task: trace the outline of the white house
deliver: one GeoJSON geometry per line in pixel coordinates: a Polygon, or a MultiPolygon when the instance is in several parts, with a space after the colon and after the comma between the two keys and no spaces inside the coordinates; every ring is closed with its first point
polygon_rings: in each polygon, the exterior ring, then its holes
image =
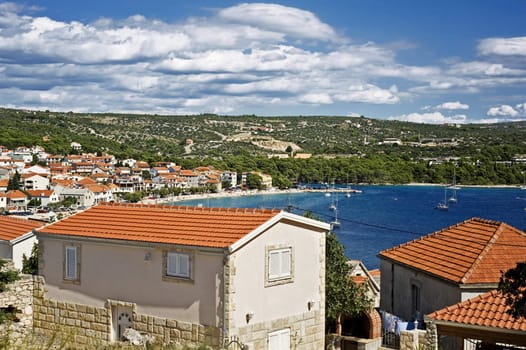
{"type": "Polygon", "coordinates": [[[49,189],[50,183],[50,181],[48,177],[43,176],[35,174],[23,174],[22,176],[23,186],[25,190],[44,190],[49,189]]]}
{"type": "Polygon", "coordinates": [[[79,189],[63,188],[59,195],[59,200],[62,201],[67,198],[76,198],[76,204],[79,206],[89,207],[95,205],[95,197],[94,193],[90,190],[85,188],[79,189]]]}
{"type": "Polygon", "coordinates": [[[60,201],[59,196],[54,190],[27,190],[29,191],[25,191],[31,196],[31,199],[36,199],[40,200],[41,206],[46,207],[51,203],[55,203],[60,201]]]}
{"type": "Polygon", "coordinates": [[[112,204],[104,203],[38,230],[37,235],[41,249],[39,269],[43,280],[37,286],[39,300],[35,300],[34,327],[38,331],[71,325],[76,335],[87,341],[118,341],[124,329],[130,327],[153,336],[165,343],[176,341],[189,343],[204,342],[217,346],[234,341],[241,343],[248,349],[320,349],[324,348],[325,302],[325,236],[329,229],[328,224],[293,214],[276,210],[224,208],[207,208],[148,205],[112,204]]]}
{"type": "Polygon", "coordinates": [[[15,268],[22,269],[22,260],[24,253],[28,258],[31,254],[31,251],[36,239],[33,229],[43,226],[42,222],[31,220],[15,218],[7,216],[0,216],[0,259],[9,259],[13,261],[15,268]]]}

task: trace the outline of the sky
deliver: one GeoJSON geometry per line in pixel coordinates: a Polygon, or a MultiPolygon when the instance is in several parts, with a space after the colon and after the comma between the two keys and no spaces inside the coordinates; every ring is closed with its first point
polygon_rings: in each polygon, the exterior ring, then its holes
{"type": "Polygon", "coordinates": [[[448,123],[485,123],[526,120],[526,0],[431,1],[405,0],[350,0],[250,2],[199,0],[187,1],[165,0],[76,1],[54,0],[27,0],[14,2],[0,2],[0,107],[95,113],[138,113],[172,115],[211,113],[223,115],[294,116],[356,116],[437,124],[448,123]]]}

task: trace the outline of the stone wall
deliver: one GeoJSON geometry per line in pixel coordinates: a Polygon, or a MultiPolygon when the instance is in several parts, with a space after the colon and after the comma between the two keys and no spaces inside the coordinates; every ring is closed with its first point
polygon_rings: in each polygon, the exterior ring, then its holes
{"type": "Polygon", "coordinates": [[[256,349],[267,349],[268,333],[272,330],[276,330],[290,328],[290,337],[291,348],[294,349],[316,350],[325,348],[324,320],[321,313],[318,309],[317,311],[311,311],[281,319],[258,323],[236,329],[239,340],[251,350],[256,349]]]}
{"type": "Polygon", "coordinates": [[[215,346],[219,344],[220,332],[218,328],[184,322],[137,313],[135,304],[120,301],[108,300],[103,308],[59,301],[46,298],[44,289],[45,285],[42,277],[37,277],[35,281],[34,298],[34,328],[35,332],[53,336],[58,332],[63,337],[67,337],[68,343],[79,345],[101,345],[113,341],[112,308],[118,306],[125,306],[131,308],[133,316],[132,328],[156,342],[167,344],[173,343],[186,344],[204,344],[215,346]]]}
{"type": "Polygon", "coordinates": [[[8,332],[10,341],[17,343],[24,340],[31,334],[33,326],[33,320],[32,316],[33,312],[33,276],[29,275],[20,275],[20,279],[8,285],[8,289],[2,293],[0,293],[0,307],[5,308],[11,306],[16,309],[15,316],[16,320],[13,322],[8,322],[0,326],[0,337],[4,337],[8,332]]]}

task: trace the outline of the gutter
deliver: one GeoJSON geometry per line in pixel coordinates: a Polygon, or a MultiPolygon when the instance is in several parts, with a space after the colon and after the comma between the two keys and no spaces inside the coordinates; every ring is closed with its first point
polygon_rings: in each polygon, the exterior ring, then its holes
{"type": "Polygon", "coordinates": [[[222,281],[223,283],[222,300],[223,304],[222,311],[222,341],[223,347],[225,343],[226,345],[226,334],[227,330],[226,323],[226,267],[228,259],[229,254],[229,250],[228,248],[224,250],[223,254],[223,277],[222,281]]]}

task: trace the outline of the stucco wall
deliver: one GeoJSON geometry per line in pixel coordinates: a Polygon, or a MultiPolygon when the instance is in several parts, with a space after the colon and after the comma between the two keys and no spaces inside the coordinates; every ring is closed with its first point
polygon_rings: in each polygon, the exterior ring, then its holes
{"type": "Polygon", "coordinates": [[[412,320],[413,316],[412,308],[411,285],[415,284],[420,286],[421,310],[421,317],[429,313],[447,306],[455,304],[461,300],[460,288],[453,284],[430,276],[421,272],[401,266],[395,264],[392,270],[392,263],[381,258],[381,301],[380,308],[388,312],[396,315],[406,320],[412,320]]]}
{"type": "Polygon", "coordinates": [[[298,348],[309,349],[322,348],[324,339],[325,295],[325,233],[315,232],[301,226],[280,222],[230,256],[228,292],[231,297],[227,306],[228,312],[229,336],[239,336],[243,343],[248,344],[257,349],[266,349],[267,333],[284,328],[291,328],[291,344],[295,342],[298,348]],[[288,247],[292,247],[293,282],[266,286],[266,252],[269,247],[288,247]],[[249,312],[252,316],[248,322],[246,317],[249,312]],[[309,302],[313,302],[309,308],[309,302]]]}
{"type": "Polygon", "coordinates": [[[31,255],[31,252],[34,244],[37,240],[34,234],[30,234],[26,239],[20,241],[13,245],[12,250],[12,257],[15,268],[21,270],[23,266],[22,262],[24,253],[28,259],[31,255]]]}
{"type": "Polygon", "coordinates": [[[80,245],[80,284],[67,283],[63,279],[64,242],[53,238],[41,238],[39,243],[40,263],[40,274],[46,279],[47,298],[96,307],[103,307],[108,299],[136,303],[138,313],[212,326],[217,326],[221,321],[217,311],[222,291],[222,267],[223,255],[219,253],[204,253],[197,251],[190,251],[194,254],[193,263],[194,282],[163,281],[163,249],[159,247],[141,247],[126,245],[105,244],[83,241],[76,242],[80,245]],[[149,260],[144,259],[149,252],[149,260]]]}

